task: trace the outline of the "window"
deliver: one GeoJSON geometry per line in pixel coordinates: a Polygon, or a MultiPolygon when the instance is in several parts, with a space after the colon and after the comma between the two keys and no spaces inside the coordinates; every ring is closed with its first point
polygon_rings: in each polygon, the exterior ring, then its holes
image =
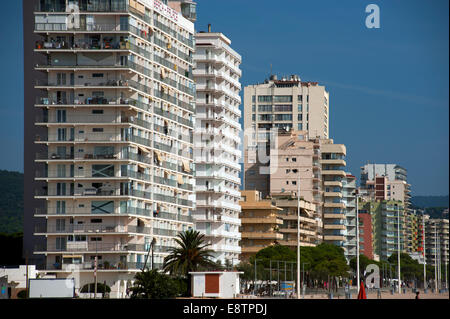
{"type": "Polygon", "coordinates": [[[272,121],[272,114],[259,114],[258,117],[259,121],[272,121]]]}
{"type": "Polygon", "coordinates": [[[302,121],[302,114],[298,114],[298,121],[302,121]]]}
{"type": "Polygon", "coordinates": [[[292,112],[292,105],[275,105],[275,111],[278,112],[292,112]]]}
{"type": "Polygon", "coordinates": [[[286,162],[289,162],[289,158],[286,158],[286,162]]]}
{"type": "Polygon", "coordinates": [[[272,96],[268,95],[270,96],[258,96],[258,102],[272,102],[272,96]]]}
{"type": "Polygon", "coordinates": [[[294,156],[292,159],[292,162],[296,162],[296,158],[294,156]]]}
{"type": "Polygon", "coordinates": [[[290,173],[291,170],[290,169],[286,169],[286,174],[290,173]]]}
{"type": "Polygon", "coordinates": [[[91,237],[90,240],[92,241],[96,241],[97,242],[102,241],[102,237],[91,237]]]}
{"type": "Polygon", "coordinates": [[[258,112],[272,112],[272,105],[258,105],[258,112]]]}
{"type": "Polygon", "coordinates": [[[64,201],[56,201],[56,214],[65,214],[66,202],[64,201]]]}
{"type": "Polygon", "coordinates": [[[93,128],[93,130],[91,131],[96,132],[102,132],[105,130],[102,128],[93,128]]]}
{"type": "Polygon", "coordinates": [[[252,102],[255,103],[256,101],[256,97],[254,94],[252,97],[252,102]]]}
{"type": "Polygon", "coordinates": [[[57,122],[60,123],[65,123],[66,121],[66,110],[57,110],[57,122]]]}
{"type": "Polygon", "coordinates": [[[104,112],[104,110],[92,110],[92,114],[103,114],[104,112]]]}
{"type": "Polygon", "coordinates": [[[292,102],[292,96],[274,96],[273,99],[274,102],[292,102]]]}
{"type": "Polygon", "coordinates": [[[96,164],[98,165],[92,165],[92,177],[114,177],[114,165],[100,164],[96,164]]]}
{"type": "Polygon", "coordinates": [[[91,214],[110,214],[114,213],[114,202],[112,201],[92,201],[91,204],[91,214]]]}
{"type": "Polygon", "coordinates": [[[72,235],[68,236],[67,240],[71,242],[85,242],[87,238],[86,237],[85,235],[72,235]]]}
{"type": "Polygon", "coordinates": [[[91,219],[90,222],[93,223],[102,223],[102,219],[91,219]]]}
{"type": "Polygon", "coordinates": [[[292,181],[291,183],[292,185],[296,185],[296,181],[292,181]]]}
{"type": "Polygon", "coordinates": [[[275,114],[275,120],[278,121],[291,121],[292,119],[292,114],[275,114]]]}
{"type": "Polygon", "coordinates": [[[104,74],[103,76],[103,73],[93,73],[92,76],[94,78],[103,78],[104,74]]]}
{"type": "Polygon", "coordinates": [[[289,181],[286,181],[286,185],[289,185],[289,181]]]}
{"type": "Polygon", "coordinates": [[[298,130],[303,130],[303,126],[302,123],[298,123],[298,130]]]}
{"type": "Polygon", "coordinates": [[[302,95],[298,95],[298,96],[297,99],[298,97],[298,102],[302,102],[302,95]]]}
{"type": "Polygon", "coordinates": [[[299,104],[298,107],[298,112],[302,112],[302,104],[299,104]]]}

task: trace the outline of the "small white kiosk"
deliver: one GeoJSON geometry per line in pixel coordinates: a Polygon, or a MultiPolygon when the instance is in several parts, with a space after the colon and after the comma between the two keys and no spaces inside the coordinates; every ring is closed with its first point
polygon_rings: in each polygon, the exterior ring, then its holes
{"type": "Polygon", "coordinates": [[[239,281],[239,275],[244,273],[243,272],[227,271],[206,271],[202,272],[190,272],[191,276],[191,291],[193,297],[226,298],[235,298],[239,291],[240,286],[239,281]]]}

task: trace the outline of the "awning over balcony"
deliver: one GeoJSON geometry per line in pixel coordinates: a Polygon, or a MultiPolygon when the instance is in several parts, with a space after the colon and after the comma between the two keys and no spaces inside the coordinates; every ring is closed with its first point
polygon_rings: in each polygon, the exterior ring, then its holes
{"type": "Polygon", "coordinates": [[[158,161],[161,162],[162,162],[162,158],[161,153],[157,152],[159,151],[154,151],[155,154],[158,161]]]}
{"type": "Polygon", "coordinates": [[[177,178],[178,183],[182,185],[183,183],[184,185],[184,183],[182,175],[179,174],[178,173],[177,178]]]}
{"type": "Polygon", "coordinates": [[[183,164],[183,168],[185,172],[190,172],[190,169],[188,161],[183,160],[182,162],[183,164]]]}
{"type": "Polygon", "coordinates": [[[138,149],[142,151],[140,152],[146,153],[150,153],[150,150],[147,149],[142,147],[138,146],[138,149]]]}

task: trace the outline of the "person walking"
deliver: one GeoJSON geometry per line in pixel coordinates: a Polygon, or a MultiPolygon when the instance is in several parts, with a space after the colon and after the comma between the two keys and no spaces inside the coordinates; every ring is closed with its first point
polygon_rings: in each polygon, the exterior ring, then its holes
{"type": "Polygon", "coordinates": [[[416,293],[415,299],[420,299],[419,296],[420,292],[418,290],[416,293]]]}

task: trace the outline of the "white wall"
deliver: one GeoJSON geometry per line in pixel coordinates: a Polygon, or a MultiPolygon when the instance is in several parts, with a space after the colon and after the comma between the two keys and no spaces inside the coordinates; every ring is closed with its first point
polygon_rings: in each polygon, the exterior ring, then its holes
{"type": "MultiPolygon", "coordinates": [[[[7,276],[8,276],[8,283],[11,283],[13,281],[20,284],[15,288],[26,288],[26,265],[22,265],[18,267],[20,268],[0,268],[0,277],[7,276]]],[[[35,279],[36,277],[36,266],[34,265],[29,265],[28,268],[28,278],[31,279],[35,279]]]]}

